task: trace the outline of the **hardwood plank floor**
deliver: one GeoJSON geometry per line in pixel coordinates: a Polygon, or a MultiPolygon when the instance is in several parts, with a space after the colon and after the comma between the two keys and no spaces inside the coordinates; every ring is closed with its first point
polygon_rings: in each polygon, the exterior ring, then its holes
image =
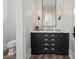
{"type": "MultiPolygon", "coordinates": [[[[41,55],[33,55],[28,59],[71,59],[69,57],[65,55],[61,55],[49,54],[45,54],[41,55]]],[[[16,55],[10,56],[7,55],[3,56],[3,59],[16,59],[16,55]]]]}
{"type": "Polygon", "coordinates": [[[42,55],[33,55],[28,59],[71,59],[69,57],[65,55],[61,55],[51,54],[46,54],[42,55]]]}
{"type": "Polygon", "coordinates": [[[3,55],[3,59],[16,59],[16,55],[12,55],[12,56],[5,55],[4,57],[3,55]]]}

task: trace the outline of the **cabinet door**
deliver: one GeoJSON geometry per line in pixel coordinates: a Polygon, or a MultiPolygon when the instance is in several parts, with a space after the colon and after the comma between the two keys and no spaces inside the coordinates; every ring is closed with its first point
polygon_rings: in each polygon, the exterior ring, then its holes
{"type": "Polygon", "coordinates": [[[59,33],[58,35],[57,33],[56,40],[56,41],[58,48],[64,49],[68,49],[69,47],[69,34],[67,33],[59,33]]]}
{"type": "Polygon", "coordinates": [[[62,44],[64,45],[62,45],[64,49],[68,49],[69,47],[69,34],[64,34],[62,41],[62,44]]]}
{"type": "Polygon", "coordinates": [[[31,37],[31,47],[34,48],[40,48],[41,44],[41,38],[33,37],[31,37]]]}
{"type": "Polygon", "coordinates": [[[38,38],[32,37],[31,38],[31,53],[34,54],[38,54],[40,50],[39,51],[40,45],[39,47],[40,42],[36,39],[38,38]]]}
{"type": "Polygon", "coordinates": [[[60,38],[60,42],[58,39],[58,45],[56,45],[60,47],[57,47],[58,51],[62,54],[68,54],[69,42],[69,34],[68,33],[64,33],[60,38]]]}

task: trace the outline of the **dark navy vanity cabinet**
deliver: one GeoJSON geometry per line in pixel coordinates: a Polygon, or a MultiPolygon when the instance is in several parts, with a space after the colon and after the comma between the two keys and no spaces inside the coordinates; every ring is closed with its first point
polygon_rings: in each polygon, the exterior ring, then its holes
{"type": "Polygon", "coordinates": [[[69,34],[67,33],[31,33],[31,53],[34,54],[63,54],[68,55],[69,43],[69,34]]]}

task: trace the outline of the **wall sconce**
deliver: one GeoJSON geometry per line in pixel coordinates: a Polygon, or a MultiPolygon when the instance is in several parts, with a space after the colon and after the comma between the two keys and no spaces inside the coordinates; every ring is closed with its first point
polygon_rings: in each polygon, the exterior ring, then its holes
{"type": "Polygon", "coordinates": [[[58,17],[59,15],[58,19],[61,20],[61,18],[63,15],[63,11],[61,9],[58,13],[58,17]]]}
{"type": "Polygon", "coordinates": [[[41,14],[41,12],[39,11],[37,12],[38,18],[38,20],[40,20],[41,14]]]}
{"type": "Polygon", "coordinates": [[[38,16],[38,20],[40,20],[40,16],[38,16]]]}

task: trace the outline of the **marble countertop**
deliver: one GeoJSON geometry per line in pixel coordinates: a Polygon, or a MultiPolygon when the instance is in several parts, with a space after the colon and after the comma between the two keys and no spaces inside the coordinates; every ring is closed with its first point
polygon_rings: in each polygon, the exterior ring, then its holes
{"type": "Polygon", "coordinates": [[[67,32],[55,31],[32,31],[32,33],[67,33],[67,32]]]}

